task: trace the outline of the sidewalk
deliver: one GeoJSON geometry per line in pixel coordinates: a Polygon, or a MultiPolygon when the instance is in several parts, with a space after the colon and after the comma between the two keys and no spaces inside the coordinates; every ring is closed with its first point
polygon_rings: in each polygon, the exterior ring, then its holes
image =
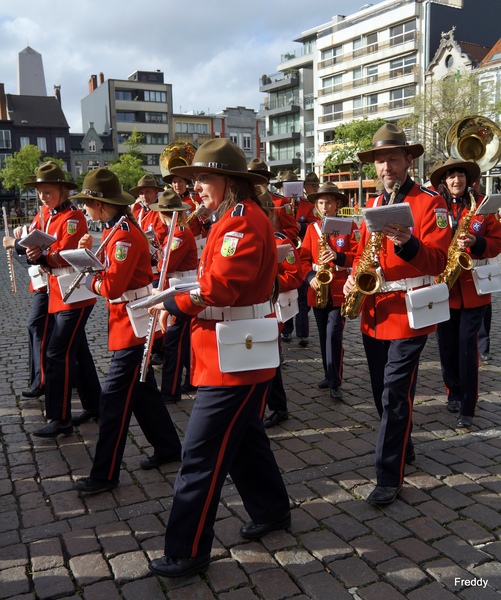
{"type": "MultiPolygon", "coordinates": [[[[268,433],[293,505],[291,530],[271,533],[260,542],[246,542],[237,532],[248,518],[231,480],[225,484],[216,523],[212,562],[206,574],[175,580],[153,577],[147,567],[149,560],[163,555],[163,536],[171,505],[173,484],[179,464],[165,465],[158,470],[142,471],[138,462],[152,452],[133,418],[117,490],[81,498],[72,488],[73,478],[88,475],[99,428],[93,421],[80,426],[73,435],[52,441],[33,437],[32,432],[44,422],[41,401],[24,399],[20,393],[28,384],[26,321],[31,307],[27,271],[20,261],[14,260],[18,294],[11,294],[5,253],[0,258],[0,294],[3,310],[0,325],[0,422],[3,451],[0,457],[0,599],[83,598],[87,600],[257,600],[404,600],[501,600],[501,389],[500,296],[495,296],[491,350],[494,360],[480,369],[480,400],[470,433],[454,429],[457,417],[448,413],[434,336],[430,338],[423,353],[415,401],[413,437],[418,458],[413,466],[407,466],[404,490],[394,504],[379,510],[364,501],[374,486],[374,451],[379,423],[372,399],[358,321],[345,325],[344,401],[336,404],[315,385],[322,377],[318,338],[312,318],[309,348],[301,349],[294,341],[283,345],[285,361],[283,372],[292,417],[268,433]],[[480,579],[489,581],[485,590],[470,582],[480,579]]],[[[106,307],[100,299],[87,324],[87,334],[100,377],[104,380],[108,367],[106,307]]],[[[182,437],[195,398],[184,395],[182,402],[167,406],[182,437]]],[[[81,408],[77,396],[73,403],[75,413],[81,408]]]]}

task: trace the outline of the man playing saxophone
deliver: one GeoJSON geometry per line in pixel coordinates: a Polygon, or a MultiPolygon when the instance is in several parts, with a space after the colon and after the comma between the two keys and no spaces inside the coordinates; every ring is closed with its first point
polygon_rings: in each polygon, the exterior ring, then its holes
{"type": "MultiPolygon", "coordinates": [[[[411,437],[412,421],[412,405],[416,387],[419,358],[429,333],[437,329],[435,325],[416,330],[410,328],[406,311],[405,294],[408,290],[429,285],[445,266],[450,236],[445,201],[440,195],[416,184],[407,174],[413,159],[422,155],[425,149],[419,144],[408,144],[403,130],[392,124],[385,124],[375,134],[371,150],[358,154],[362,162],[374,161],[378,177],[385,187],[382,194],[370,200],[368,206],[381,206],[387,204],[397,180],[402,183],[393,203],[406,202],[410,204],[415,224],[411,229],[394,223],[384,227],[378,260],[383,278],[379,290],[366,298],[362,308],[361,328],[375,404],[381,419],[381,425],[377,440],[375,465],[378,484],[367,499],[374,504],[390,504],[401,491],[405,464],[415,458],[411,437]]],[[[354,265],[354,270],[371,235],[363,222],[361,229],[361,239],[354,265]]],[[[351,273],[344,287],[345,297],[352,291],[355,279],[351,273]]]]}

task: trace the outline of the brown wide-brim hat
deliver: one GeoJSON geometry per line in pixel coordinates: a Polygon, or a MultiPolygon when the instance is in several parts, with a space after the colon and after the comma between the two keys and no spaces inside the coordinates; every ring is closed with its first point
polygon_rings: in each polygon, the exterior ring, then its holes
{"type": "Polygon", "coordinates": [[[324,182],[319,188],[317,192],[313,193],[307,195],[307,200],[311,202],[316,202],[317,198],[322,195],[330,195],[342,201],[342,207],[346,207],[349,203],[349,199],[347,196],[340,192],[338,187],[334,184],[330,182],[324,182]]]}
{"type": "Polygon", "coordinates": [[[280,189],[283,187],[283,183],[285,182],[289,182],[298,181],[298,177],[297,176],[294,172],[290,171],[286,171],[280,179],[274,184],[275,188],[280,189]]]}
{"type": "Polygon", "coordinates": [[[106,168],[99,168],[89,172],[86,176],[84,180],[81,193],[72,196],[72,200],[77,199],[87,200],[92,199],[118,205],[130,205],[135,203],[136,199],[130,194],[122,190],[120,182],[116,174],[106,168]]]}
{"type": "Polygon", "coordinates": [[[191,209],[190,205],[182,201],[180,196],[172,189],[168,189],[161,194],[157,202],[149,206],[150,210],[157,212],[182,212],[186,210],[191,209]]]}
{"type": "Polygon", "coordinates": [[[139,181],[136,187],[130,189],[130,193],[136,195],[141,193],[142,188],[152,188],[156,189],[156,191],[160,192],[164,191],[164,186],[160,186],[155,176],[150,174],[146,174],[139,181]]]}
{"type": "Polygon", "coordinates": [[[268,190],[265,186],[261,185],[256,185],[255,188],[257,197],[260,200],[263,207],[269,210],[275,209],[275,206],[273,202],[272,197],[268,190]]]}
{"type": "Polygon", "coordinates": [[[407,144],[407,140],[405,132],[399,126],[389,123],[385,123],[375,134],[372,141],[372,149],[370,150],[358,153],[358,157],[362,163],[374,162],[374,152],[378,150],[386,150],[396,148],[400,148],[405,149],[407,153],[412,155],[413,158],[417,158],[424,153],[424,147],[420,144],[407,144]]]}
{"type": "Polygon", "coordinates": [[[266,184],[268,179],[264,176],[249,172],[247,168],[247,159],[242,149],[238,147],[235,143],[225,138],[216,138],[207,141],[201,145],[194,156],[192,164],[182,167],[172,167],[172,174],[190,179],[194,179],[198,173],[211,173],[229,176],[239,177],[250,181],[256,184],[266,184]]]}
{"type": "Polygon", "coordinates": [[[452,171],[458,169],[463,169],[468,172],[470,178],[470,182],[473,183],[481,176],[481,170],[477,163],[470,161],[463,161],[465,160],[450,157],[448,160],[439,167],[434,169],[430,176],[430,180],[434,188],[437,189],[441,181],[443,175],[448,171],[452,171]]]}
{"type": "Polygon", "coordinates": [[[48,162],[41,165],[38,170],[34,180],[23,183],[23,187],[36,188],[42,184],[51,184],[63,186],[70,190],[74,190],[78,188],[78,185],[74,183],[66,181],[64,173],[60,166],[53,162],[48,162]]]}
{"type": "Polygon", "coordinates": [[[187,184],[192,180],[184,177],[181,177],[180,175],[172,173],[161,178],[167,184],[172,184],[172,182],[175,177],[179,177],[186,180],[187,184]]]}
{"type": "Polygon", "coordinates": [[[314,172],[310,172],[305,176],[304,183],[305,185],[310,184],[320,184],[320,180],[316,173],[314,172]]]}
{"type": "Polygon", "coordinates": [[[248,171],[265,177],[269,180],[276,177],[276,174],[272,173],[268,168],[267,164],[260,158],[256,157],[257,158],[252,159],[248,165],[248,171]]]}

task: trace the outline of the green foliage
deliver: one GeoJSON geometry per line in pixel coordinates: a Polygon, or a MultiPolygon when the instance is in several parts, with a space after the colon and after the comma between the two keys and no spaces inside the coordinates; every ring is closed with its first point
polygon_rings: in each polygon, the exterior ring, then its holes
{"type": "Polygon", "coordinates": [[[147,173],[143,166],[143,161],[139,158],[133,156],[129,151],[128,153],[121,155],[119,161],[109,166],[109,170],[115,173],[118,177],[125,191],[129,191],[131,188],[136,186],[139,179],[147,173]]]}
{"type": "Polygon", "coordinates": [[[41,153],[35,145],[26,145],[13,155],[6,158],[4,166],[0,172],[0,177],[3,181],[3,185],[5,189],[12,189],[14,188],[22,194],[29,190],[22,185],[29,181],[28,176],[36,174],[40,163],[41,153]]]}
{"type": "Polygon", "coordinates": [[[133,130],[128,139],[123,145],[128,146],[128,154],[130,154],[136,158],[140,158],[144,162],[146,159],[146,157],[139,148],[142,148],[142,141],[144,140],[145,134],[139,133],[136,127],[134,127],[133,130]]]}
{"type": "Polygon", "coordinates": [[[75,182],[78,186],[77,191],[79,193],[82,191],[83,185],[84,180],[88,173],[89,172],[84,172],[77,176],[75,182]]]}
{"type": "MultiPolygon", "coordinates": [[[[369,120],[366,116],[363,119],[355,120],[342,124],[336,128],[333,142],[334,148],[324,162],[324,173],[332,173],[340,171],[350,171],[353,177],[358,177],[360,162],[356,153],[372,149],[372,138],[379,128],[388,121],[380,118],[369,120]]],[[[376,179],[376,172],[373,163],[365,163],[362,169],[363,176],[367,179],[376,179]]]]}
{"type": "Polygon", "coordinates": [[[440,80],[427,82],[424,93],[415,96],[409,100],[409,105],[413,107],[413,113],[399,121],[398,125],[405,129],[413,129],[413,141],[422,143],[425,149],[425,157],[428,162],[447,159],[448,155],[445,145],[445,140],[447,132],[454,123],[461,118],[473,115],[479,115],[492,119],[501,113],[501,105],[492,101],[496,96],[493,84],[489,83],[479,84],[477,76],[471,73],[457,72],[454,76],[450,76],[440,80]]]}

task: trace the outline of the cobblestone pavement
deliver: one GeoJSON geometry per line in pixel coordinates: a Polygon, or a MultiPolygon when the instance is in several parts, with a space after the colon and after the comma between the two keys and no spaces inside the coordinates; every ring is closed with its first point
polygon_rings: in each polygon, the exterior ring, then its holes
{"type": "MultiPolygon", "coordinates": [[[[26,270],[21,262],[15,261],[18,296],[12,296],[4,256],[0,258],[0,290],[3,317],[0,323],[1,370],[0,383],[0,418],[3,452],[0,457],[0,598],[29,599],[62,598],[152,600],[168,597],[172,600],[280,600],[284,598],[326,600],[418,600],[427,599],[500,600],[501,580],[501,403],[500,321],[493,320],[492,363],[481,365],[479,406],[470,433],[455,428],[456,417],[445,411],[446,394],[441,379],[435,339],[431,337],[423,353],[415,403],[413,437],[418,458],[413,466],[407,466],[404,488],[398,500],[381,510],[364,501],[374,485],[374,451],[379,422],[371,398],[369,379],[357,321],[348,323],[345,332],[344,401],[336,403],[315,385],[322,377],[318,340],[313,322],[309,348],[301,349],[294,341],[284,346],[284,375],[292,418],[270,432],[270,439],[293,505],[291,530],[271,533],[259,542],[246,542],[237,532],[248,518],[231,480],[225,484],[217,517],[211,565],[205,575],[173,580],[155,578],[147,569],[148,561],[162,555],[163,539],[178,464],[163,466],[160,470],[142,471],[138,462],[151,451],[136,422],[132,422],[118,489],[84,498],[71,489],[73,478],[88,474],[99,428],[94,422],[81,425],[76,434],[53,441],[32,437],[32,432],[44,422],[42,401],[23,399],[21,392],[28,384],[26,320],[31,304],[26,270]],[[480,579],[489,581],[485,590],[470,584],[480,579]]],[[[106,347],[105,306],[99,301],[86,328],[100,375],[104,380],[110,359],[106,347]]],[[[181,436],[185,430],[194,398],[185,395],[180,403],[168,407],[181,436]]],[[[81,409],[78,397],[74,398],[74,411],[81,409]]],[[[500,308],[500,300],[495,298],[494,315],[500,308]]]]}

